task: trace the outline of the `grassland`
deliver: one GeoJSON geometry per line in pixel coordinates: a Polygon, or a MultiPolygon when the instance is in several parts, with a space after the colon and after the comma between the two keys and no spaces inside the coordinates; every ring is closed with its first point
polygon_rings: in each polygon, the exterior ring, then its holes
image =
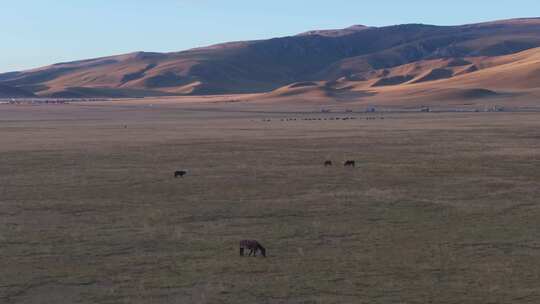
{"type": "Polygon", "coordinates": [[[151,106],[138,103],[101,105],[1,106],[0,114],[0,303],[19,303],[540,303],[540,154],[540,113],[426,113],[370,115],[378,119],[366,120],[367,114],[346,114],[358,119],[343,121],[305,121],[300,118],[346,115],[338,114],[236,111],[225,105],[151,106]],[[238,241],[245,238],[257,239],[268,249],[268,258],[239,258],[238,241]],[[357,169],[321,166],[326,159],[359,161],[357,169]],[[184,180],[171,177],[175,169],[188,169],[190,173],[184,180]]]}

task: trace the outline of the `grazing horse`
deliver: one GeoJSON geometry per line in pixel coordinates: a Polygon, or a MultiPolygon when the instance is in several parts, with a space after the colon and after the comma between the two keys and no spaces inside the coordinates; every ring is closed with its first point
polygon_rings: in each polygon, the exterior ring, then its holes
{"type": "Polygon", "coordinates": [[[346,167],[354,167],[356,166],[356,162],[353,160],[349,160],[345,162],[344,165],[346,167]]]}
{"type": "Polygon", "coordinates": [[[326,162],[325,160],[324,166],[327,167],[332,166],[333,165],[332,161],[328,160],[326,162]]]}
{"type": "Polygon", "coordinates": [[[187,171],[183,170],[179,171],[175,171],[174,176],[176,178],[181,177],[183,178],[186,174],[187,176],[187,171]]]}
{"type": "Polygon", "coordinates": [[[260,251],[263,257],[266,257],[266,249],[258,242],[254,240],[244,240],[240,241],[240,256],[244,256],[244,250],[247,249],[251,251],[249,253],[248,256],[254,255],[252,256],[257,256],[257,252],[260,251]]]}

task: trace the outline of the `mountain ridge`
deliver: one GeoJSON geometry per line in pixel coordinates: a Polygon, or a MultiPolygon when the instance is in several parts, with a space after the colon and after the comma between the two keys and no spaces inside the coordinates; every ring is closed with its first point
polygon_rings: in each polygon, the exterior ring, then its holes
{"type": "MultiPolygon", "coordinates": [[[[398,75],[392,70],[417,62],[441,59],[451,59],[457,62],[466,58],[490,58],[509,55],[540,47],[540,18],[521,18],[455,26],[440,26],[420,24],[408,24],[380,27],[358,25],[342,29],[309,31],[298,35],[261,40],[230,42],[182,51],[165,53],[139,52],[55,64],[25,71],[0,74],[0,84],[8,91],[45,97],[142,97],[149,96],[266,93],[297,82],[316,81],[337,81],[378,82],[390,86],[411,82],[410,75],[398,75]],[[387,74],[393,74],[394,79],[389,79],[387,74]]],[[[421,82],[429,82],[474,72],[483,67],[478,63],[460,71],[451,66],[452,74],[447,68],[439,67],[425,73],[421,82]]]]}

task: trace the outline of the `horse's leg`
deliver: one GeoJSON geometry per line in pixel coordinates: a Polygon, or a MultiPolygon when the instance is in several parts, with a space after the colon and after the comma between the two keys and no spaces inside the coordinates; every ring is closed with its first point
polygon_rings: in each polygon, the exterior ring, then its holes
{"type": "Polygon", "coordinates": [[[244,248],[241,247],[240,250],[240,256],[244,256],[244,248]]]}

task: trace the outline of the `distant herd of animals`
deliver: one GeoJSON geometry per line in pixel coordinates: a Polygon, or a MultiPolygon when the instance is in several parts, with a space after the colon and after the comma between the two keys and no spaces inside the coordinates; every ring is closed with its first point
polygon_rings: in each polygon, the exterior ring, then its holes
{"type": "MultiPolygon", "coordinates": [[[[240,257],[241,255],[243,258],[248,250],[247,256],[251,256],[256,257],[259,251],[262,257],[266,257],[266,248],[261,245],[258,241],[254,240],[241,240],[239,246],[240,257]]],[[[178,178],[178,177],[182,178],[188,174],[188,170],[178,170],[174,172],[174,178],[178,178]]],[[[344,162],[344,167],[356,167],[356,161],[352,160],[348,160],[344,162]]],[[[323,163],[325,167],[329,167],[333,166],[333,162],[331,160],[327,160],[323,163]]]]}
{"type": "MultiPolygon", "coordinates": [[[[279,120],[283,122],[294,121],[341,121],[354,120],[361,119],[363,118],[353,117],[338,117],[322,118],[318,117],[320,118],[301,118],[303,119],[295,118],[283,118],[279,120]]],[[[365,120],[376,120],[378,119],[382,120],[386,119],[382,116],[378,117],[365,117],[365,120]]],[[[261,120],[264,122],[270,122],[273,120],[271,119],[266,118],[261,120]]]]}

